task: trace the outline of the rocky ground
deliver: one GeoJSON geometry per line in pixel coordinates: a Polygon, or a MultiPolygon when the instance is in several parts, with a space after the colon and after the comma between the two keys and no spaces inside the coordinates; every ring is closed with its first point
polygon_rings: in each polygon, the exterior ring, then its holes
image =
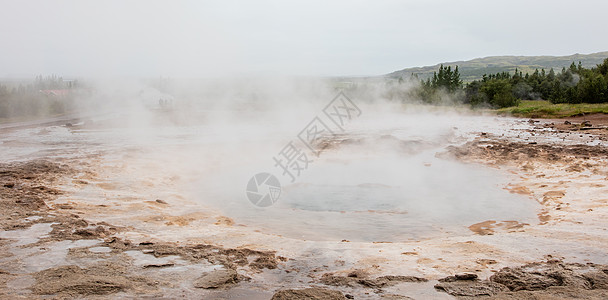
{"type": "MultiPolygon", "coordinates": [[[[184,298],[201,297],[213,299],[400,299],[419,298],[556,299],[568,298],[608,299],[608,269],[605,250],[608,245],[606,222],[608,215],[608,166],[608,148],[601,143],[608,137],[604,118],[595,117],[591,122],[583,119],[528,121],[536,127],[521,133],[527,138],[511,139],[489,132],[479,132],[475,138],[463,144],[451,146],[438,155],[445,158],[492,167],[514,174],[516,179],[506,187],[510,192],[525,195],[541,204],[537,223],[525,224],[510,220],[489,220],[468,226],[472,235],[399,243],[354,243],[339,241],[313,249],[308,242],[268,236],[236,223],[229,218],[208,213],[176,212],[180,199],[168,197],[135,199],[132,195],[120,194],[120,186],[104,179],[123,169],[103,168],[94,156],[76,159],[33,160],[0,164],[0,295],[5,298],[45,299],[50,298],[184,298]],[[309,259],[299,251],[307,247],[320,253],[327,260],[309,259]],[[184,230],[200,237],[181,240],[171,236],[184,230]],[[90,199],[106,197],[117,201],[82,201],[78,197],[86,192],[90,199]],[[355,260],[349,261],[335,253],[360,252],[355,260]]],[[[348,139],[341,137],[341,141],[328,143],[327,149],[338,147],[348,139]]],[[[150,188],[143,183],[141,190],[150,188]]]]}
{"type": "MultiPolygon", "coordinates": [[[[40,160],[18,163],[0,164],[1,225],[5,235],[0,241],[0,256],[2,260],[0,272],[1,294],[6,297],[43,298],[50,295],[58,298],[85,296],[106,295],[121,292],[131,294],[160,292],[163,286],[174,286],[173,278],[167,278],[153,271],[171,266],[175,263],[152,263],[134,266],[134,259],[126,254],[130,251],[138,251],[158,258],[173,257],[183,260],[194,266],[201,262],[220,267],[206,272],[191,282],[195,288],[212,289],[231,285],[249,278],[236,272],[237,268],[245,268],[257,272],[264,269],[276,269],[279,262],[287,260],[271,251],[260,251],[243,248],[235,249],[206,244],[196,244],[178,245],[174,243],[150,242],[135,242],[117,237],[117,233],[129,230],[128,228],[114,226],[105,222],[88,221],[72,211],[74,207],[68,204],[52,204],[57,197],[65,192],[56,188],[67,180],[82,184],[89,184],[82,178],[91,176],[64,164],[40,160]],[[67,249],[66,256],[68,260],[82,264],[64,264],[44,255],[67,249]],[[26,234],[31,240],[20,238],[20,233],[36,230],[26,234]],[[31,284],[25,292],[21,290],[21,284],[31,284]],[[33,257],[40,261],[26,262],[33,257]],[[60,247],[67,242],[72,247],[60,247]],[[58,266],[44,268],[45,264],[58,266]],[[16,238],[19,242],[11,244],[16,238]]],[[[158,200],[159,205],[165,201],[158,200]]]]}

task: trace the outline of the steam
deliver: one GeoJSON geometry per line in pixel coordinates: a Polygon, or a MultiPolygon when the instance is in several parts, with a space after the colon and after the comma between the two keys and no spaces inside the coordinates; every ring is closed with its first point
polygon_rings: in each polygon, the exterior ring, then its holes
{"type": "MultiPolygon", "coordinates": [[[[343,239],[368,241],[418,238],[457,228],[489,219],[501,219],[506,212],[508,219],[526,220],[533,211],[527,199],[506,192],[499,186],[508,179],[496,172],[438,159],[435,155],[449,145],[464,141],[476,130],[499,132],[506,126],[490,117],[476,116],[467,110],[450,107],[424,105],[412,95],[419,83],[381,78],[331,78],[260,76],[248,77],[193,79],[162,78],[139,80],[81,80],[89,92],[77,98],[70,113],[81,121],[62,129],[60,139],[67,148],[59,154],[65,157],[83,152],[99,151],[108,159],[125,166],[129,175],[144,182],[158,184],[159,188],[150,188],[151,197],[164,197],[168,202],[189,203],[188,209],[226,216],[240,223],[263,229],[270,233],[298,238],[343,239]],[[327,148],[317,157],[298,140],[298,135],[313,118],[323,115],[322,111],[339,92],[345,93],[362,111],[361,116],[348,123],[331,141],[335,146],[327,148]],[[282,185],[281,199],[271,207],[264,209],[252,205],[246,197],[245,188],[251,177],[261,172],[267,172],[277,176],[282,185]],[[292,181],[273,159],[291,141],[313,161],[292,181]],[[75,151],[69,146],[76,142],[83,147],[75,151]],[[464,204],[468,210],[458,210],[464,204]]],[[[31,136],[32,142],[38,141],[39,136],[31,136]]]]}

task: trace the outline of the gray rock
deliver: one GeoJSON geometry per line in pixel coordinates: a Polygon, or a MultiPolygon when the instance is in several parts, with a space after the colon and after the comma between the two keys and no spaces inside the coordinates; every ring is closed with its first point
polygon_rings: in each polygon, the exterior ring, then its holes
{"type": "Polygon", "coordinates": [[[436,289],[444,291],[449,294],[455,296],[466,296],[470,297],[489,296],[493,296],[501,292],[506,292],[510,290],[507,287],[501,284],[496,283],[487,281],[481,281],[461,280],[463,281],[441,282],[433,287],[437,288],[436,289]]]}
{"type": "Polygon", "coordinates": [[[236,271],[231,269],[219,269],[204,274],[195,281],[194,286],[198,288],[210,289],[217,288],[236,283],[238,282],[238,275],[236,271]]]}
{"type": "Polygon", "coordinates": [[[293,289],[281,290],[275,293],[271,299],[272,300],[344,300],[348,299],[341,293],[343,292],[322,288],[306,288],[304,289],[293,289]]]}

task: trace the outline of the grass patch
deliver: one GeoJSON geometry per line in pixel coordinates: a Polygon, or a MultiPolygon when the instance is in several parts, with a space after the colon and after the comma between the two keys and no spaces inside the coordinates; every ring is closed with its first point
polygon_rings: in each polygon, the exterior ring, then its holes
{"type": "Polygon", "coordinates": [[[542,100],[522,100],[518,106],[503,108],[494,110],[492,111],[500,115],[510,115],[518,117],[535,118],[560,118],[577,116],[587,114],[601,113],[608,114],[608,103],[594,104],[553,104],[548,101],[542,100]]]}

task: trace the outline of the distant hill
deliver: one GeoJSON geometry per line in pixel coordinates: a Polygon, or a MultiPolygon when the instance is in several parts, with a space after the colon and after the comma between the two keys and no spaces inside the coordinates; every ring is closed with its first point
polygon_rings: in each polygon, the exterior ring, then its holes
{"type": "MultiPolygon", "coordinates": [[[[608,51],[589,54],[577,54],[566,56],[494,56],[463,61],[449,62],[441,63],[445,66],[454,66],[458,65],[462,81],[469,82],[480,78],[485,74],[489,74],[507,71],[513,73],[516,68],[524,73],[533,73],[535,69],[544,69],[547,71],[552,67],[556,72],[561,71],[562,67],[568,67],[574,61],[577,65],[580,60],[584,68],[594,67],[608,57],[608,51]]],[[[387,74],[388,77],[397,78],[401,77],[405,79],[409,78],[413,74],[417,74],[420,79],[425,79],[431,77],[438,69],[440,64],[431,66],[417,67],[404,69],[387,74]]]]}

